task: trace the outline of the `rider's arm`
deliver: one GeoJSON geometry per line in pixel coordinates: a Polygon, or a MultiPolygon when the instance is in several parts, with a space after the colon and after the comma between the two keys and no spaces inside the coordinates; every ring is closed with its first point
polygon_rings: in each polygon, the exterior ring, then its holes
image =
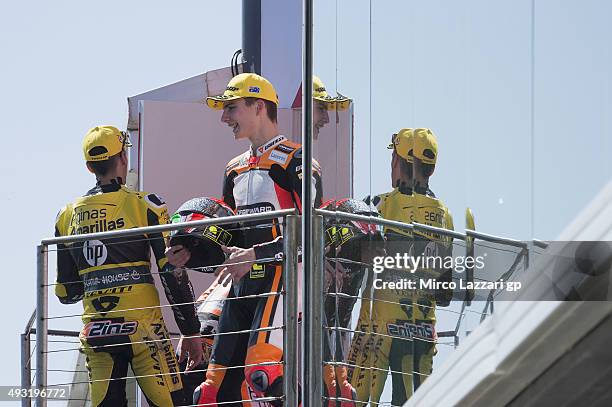
{"type": "MultiPolygon", "coordinates": [[[[71,247],[63,244],[58,244],[57,249],[57,275],[55,289],[55,294],[61,303],[66,304],[71,304],[82,300],[84,293],[84,286],[79,274],[77,265],[71,253],[71,247]]],[[[55,236],[61,236],[66,234],[62,232],[66,222],[64,218],[69,215],[68,211],[65,207],[57,216],[55,228],[55,236]]]]}
{"type": "MultiPolygon", "coordinates": [[[[154,254],[160,277],[165,293],[167,299],[170,304],[183,304],[172,306],[175,319],[180,331],[184,335],[191,335],[199,333],[200,325],[199,321],[196,315],[195,302],[192,285],[189,280],[187,273],[181,269],[177,269],[169,263],[165,255],[165,251],[166,245],[165,241],[166,235],[162,233],[147,234],[147,236],[154,254]]],[[[163,200],[154,194],[148,194],[145,200],[147,204],[146,212],[148,226],[168,223],[168,211],[166,205],[163,200]]]]}

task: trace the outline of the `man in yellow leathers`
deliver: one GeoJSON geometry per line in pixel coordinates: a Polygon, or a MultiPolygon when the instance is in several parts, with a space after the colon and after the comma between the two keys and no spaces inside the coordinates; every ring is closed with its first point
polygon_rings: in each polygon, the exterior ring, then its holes
{"type": "MultiPolygon", "coordinates": [[[[182,359],[189,354],[188,369],[198,364],[202,356],[202,347],[199,332],[200,325],[195,313],[193,291],[186,273],[170,265],[164,253],[166,234],[159,232],[130,237],[91,239],[84,242],[58,245],[56,295],[62,303],[84,302],[83,327],[80,335],[81,349],[85,355],[90,381],[91,406],[127,406],[125,379],[130,365],[150,406],[186,405],[175,353],[161,313],[159,296],[151,271],[152,251],[167,300],[172,306],[175,320],[182,334],[181,351],[182,359]]],[[[112,126],[98,126],[90,129],[83,141],[83,151],[87,168],[96,176],[96,185],[83,196],[66,205],[58,214],[55,227],[55,236],[67,236],[158,225],[168,223],[168,214],[165,202],[157,194],[133,191],[125,186],[128,165],[126,147],[131,145],[125,133],[112,126]]]]}
{"type": "MultiPolygon", "coordinates": [[[[371,294],[372,301],[367,300],[369,294],[364,294],[356,333],[353,339],[348,363],[352,366],[349,378],[357,393],[357,400],[379,402],[390,369],[394,372],[392,405],[402,405],[431,372],[437,337],[435,329],[435,305],[447,306],[453,294],[447,291],[427,292],[416,290],[376,289],[381,284],[374,284],[371,294]]],[[[414,222],[452,229],[452,219],[448,210],[429,188],[429,179],[435,168],[438,152],[436,139],[430,129],[402,129],[392,139],[393,156],[392,163],[392,180],[395,187],[391,192],[377,196],[372,200],[384,218],[409,223],[414,222]]],[[[385,228],[388,256],[406,253],[412,256],[449,256],[452,252],[451,240],[442,236],[415,230],[414,234],[404,230],[385,228]]],[[[452,270],[429,268],[420,268],[414,275],[405,269],[388,269],[373,278],[387,282],[413,279],[418,286],[418,279],[436,278],[439,282],[452,280],[452,270]]]]}

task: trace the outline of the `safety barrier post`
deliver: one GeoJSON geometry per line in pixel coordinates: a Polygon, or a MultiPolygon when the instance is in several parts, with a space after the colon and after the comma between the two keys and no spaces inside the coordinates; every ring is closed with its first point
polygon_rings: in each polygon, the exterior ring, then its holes
{"type": "MultiPolygon", "coordinates": [[[[311,276],[314,272],[313,232],[312,225],[314,211],[313,204],[314,193],[311,181],[313,153],[313,103],[312,95],[313,41],[313,0],[303,0],[302,60],[302,164],[303,168],[302,191],[301,201],[302,215],[302,268],[305,276],[311,276]]],[[[311,364],[310,346],[315,342],[316,331],[321,327],[313,324],[312,313],[320,298],[316,298],[310,282],[305,278],[302,299],[304,309],[303,330],[302,340],[306,345],[302,347],[304,351],[302,357],[302,368],[304,372],[302,395],[302,403],[306,406],[315,406],[320,404],[319,400],[313,400],[313,395],[318,395],[317,382],[320,378],[320,366],[311,364]],[[314,377],[315,381],[311,382],[314,377]]]]}
{"type": "Polygon", "coordinates": [[[284,257],[283,272],[285,297],[284,302],[284,361],[285,362],[284,371],[283,392],[285,396],[285,406],[298,406],[298,400],[298,311],[298,260],[297,256],[298,248],[298,235],[299,231],[298,222],[298,217],[294,215],[290,215],[285,218],[285,224],[283,236],[284,246],[284,257]]]}
{"type": "Polygon", "coordinates": [[[323,322],[322,318],[324,299],[323,287],[324,271],[324,228],[323,217],[320,215],[314,215],[312,219],[312,227],[313,243],[312,247],[313,259],[312,268],[306,272],[305,279],[305,286],[310,287],[309,294],[310,298],[308,310],[306,310],[306,319],[309,330],[309,337],[305,344],[306,354],[309,360],[308,364],[311,368],[304,373],[308,376],[307,382],[309,386],[308,392],[311,398],[311,406],[322,405],[323,388],[322,385],[323,363],[323,322]]]}
{"type": "Polygon", "coordinates": [[[535,264],[535,245],[533,241],[529,242],[524,255],[524,266],[525,270],[529,268],[531,265],[535,264]]]}
{"type": "MultiPolygon", "coordinates": [[[[20,341],[21,351],[21,388],[24,389],[31,387],[32,380],[31,375],[31,336],[32,326],[36,317],[36,310],[34,310],[31,315],[25,328],[23,334],[20,335],[21,343],[20,341]]],[[[22,397],[21,402],[22,407],[31,407],[31,397],[22,397]]]]}
{"type": "MultiPolygon", "coordinates": [[[[31,378],[31,373],[30,354],[31,350],[30,333],[28,332],[20,335],[21,337],[21,389],[30,388],[31,378]]],[[[21,398],[21,407],[31,407],[31,399],[27,396],[21,398]]]]}
{"type": "Polygon", "coordinates": [[[47,403],[46,397],[43,397],[43,392],[46,392],[47,382],[47,375],[48,327],[47,319],[48,313],[48,257],[47,246],[41,244],[37,246],[37,295],[36,318],[36,386],[38,393],[36,400],[36,407],[46,407],[47,403]]]}

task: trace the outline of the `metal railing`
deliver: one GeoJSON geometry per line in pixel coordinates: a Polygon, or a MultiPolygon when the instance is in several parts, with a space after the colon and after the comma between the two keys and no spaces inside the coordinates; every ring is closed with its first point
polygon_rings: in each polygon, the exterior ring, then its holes
{"type": "MultiPolygon", "coordinates": [[[[301,390],[314,395],[320,395],[323,401],[321,371],[310,368],[301,379],[298,369],[298,355],[308,358],[309,366],[340,365],[346,361],[323,361],[323,336],[325,330],[343,332],[350,334],[360,333],[360,330],[335,327],[324,328],[323,302],[319,300],[309,301],[304,309],[305,325],[304,338],[310,338],[298,344],[298,275],[299,217],[294,209],[257,214],[232,216],[231,223],[261,221],[284,218],[284,240],[283,275],[284,289],[282,293],[264,293],[260,295],[285,295],[283,327],[270,327],[265,329],[283,329],[284,363],[284,376],[283,388],[286,405],[297,405],[300,383],[305,387],[301,390]],[[306,387],[309,383],[317,388],[306,387]]],[[[131,229],[44,239],[37,248],[37,309],[30,319],[21,337],[22,351],[22,386],[29,387],[31,379],[31,355],[36,354],[35,380],[37,389],[46,389],[48,385],[48,374],[49,336],[58,335],[78,336],[77,332],[50,330],[48,326],[49,317],[48,312],[48,285],[48,246],[53,245],[80,242],[95,239],[104,239],[178,230],[187,227],[200,227],[228,223],[227,217],[190,222],[131,229]],[[36,333],[36,348],[33,354],[29,336],[36,333]],[[32,329],[34,321],[36,328],[32,329]]],[[[325,218],[339,220],[365,222],[411,232],[420,231],[433,233],[462,241],[472,239],[509,246],[519,249],[516,262],[521,261],[527,267],[529,260],[529,252],[534,246],[544,247],[546,243],[539,242],[532,244],[469,230],[463,233],[415,223],[411,224],[336,211],[314,210],[312,227],[314,243],[311,248],[313,255],[312,270],[304,270],[304,281],[313,299],[325,298],[323,279],[325,263],[323,238],[325,218]]],[[[466,312],[466,301],[463,301],[454,330],[438,332],[438,337],[454,337],[454,347],[459,344],[458,333],[459,327],[466,312]]],[[[492,311],[493,296],[489,296],[481,315],[481,320],[492,311]]],[[[38,396],[36,406],[46,406],[47,399],[38,396]]],[[[22,406],[31,406],[30,400],[23,398],[22,406]]],[[[399,372],[410,375],[415,372],[399,372]]],[[[511,268],[506,274],[515,271],[511,268]]],[[[332,397],[326,399],[341,399],[332,397]]]]}
{"type": "MultiPolygon", "coordinates": [[[[513,247],[519,250],[512,265],[500,278],[509,278],[516,270],[517,265],[522,262],[525,269],[530,265],[531,250],[535,246],[543,248],[547,246],[546,242],[536,241],[529,243],[467,229],[465,233],[417,223],[406,223],[379,218],[342,212],[317,209],[315,213],[321,217],[338,220],[363,222],[376,225],[390,227],[412,233],[416,231],[428,232],[454,239],[460,240],[467,243],[472,239],[472,243],[477,240],[513,247]]],[[[342,365],[351,368],[362,368],[366,370],[388,371],[388,369],[382,369],[371,366],[356,366],[344,362],[324,361],[322,352],[311,352],[311,366],[322,366],[326,365],[335,366],[342,365]]],[[[459,329],[466,311],[466,307],[471,303],[467,297],[462,302],[455,328],[449,331],[438,332],[438,337],[454,337],[453,347],[459,346],[459,329]]],[[[493,290],[491,290],[485,302],[484,309],[479,313],[481,323],[488,314],[493,313],[493,290]]],[[[348,329],[336,327],[328,327],[329,331],[344,331],[354,334],[365,334],[376,336],[391,337],[390,335],[374,332],[365,332],[354,329],[348,329]]],[[[322,311],[316,300],[311,308],[306,312],[314,312],[322,316],[322,311]]],[[[325,397],[321,394],[322,398],[328,400],[347,401],[341,397],[325,397]]],[[[423,374],[418,372],[391,372],[404,375],[423,374]]],[[[372,302],[378,301],[389,302],[384,300],[368,298],[372,302]]],[[[321,274],[324,270],[318,269],[312,274],[321,274]]],[[[322,291],[316,292],[316,294],[325,295],[322,291]]],[[[313,224],[319,224],[316,219],[313,224]]],[[[373,404],[381,404],[375,402],[369,401],[373,404]]]]}
{"type": "MultiPolygon", "coordinates": [[[[36,317],[36,311],[34,311],[27,323],[23,333],[20,335],[21,353],[21,388],[28,388],[32,385],[31,372],[31,359],[32,355],[31,344],[31,336],[32,326],[36,317]]],[[[29,397],[23,397],[21,403],[22,407],[31,407],[31,401],[29,397]]]]}
{"type": "MultiPolygon", "coordinates": [[[[135,236],[179,230],[187,227],[192,228],[203,227],[228,223],[228,218],[216,218],[189,222],[168,224],[121,230],[49,238],[43,239],[37,247],[37,276],[36,289],[37,303],[34,317],[36,338],[36,366],[35,379],[36,389],[40,391],[48,388],[48,339],[50,332],[48,325],[48,247],[52,245],[65,244],[121,237],[135,236]]],[[[295,253],[295,255],[284,256],[283,267],[287,270],[297,270],[297,228],[294,209],[282,210],[255,214],[239,215],[232,217],[232,223],[245,222],[256,222],[283,218],[287,219],[284,244],[284,253],[295,253]]],[[[294,319],[284,320],[285,338],[286,353],[297,355],[297,341],[288,338],[297,338],[297,284],[292,280],[294,272],[283,273],[285,287],[288,287],[289,299],[285,307],[285,317],[295,315],[294,319]]],[[[25,339],[31,333],[32,320],[31,318],[22,337],[22,384],[30,388],[29,376],[31,372],[29,366],[30,341],[25,339]]],[[[295,386],[285,384],[285,394],[288,399],[297,400],[297,379],[295,386]]],[[[39,395],[36,399],[36,406],[41,407],[47,406],[47,399],[39,395]]],[[[23,400],[22,405],[30,405],[28,400],[23,400]]],[[[295,375],[294,368],[289,367],[289,372],[295,375]]]]}

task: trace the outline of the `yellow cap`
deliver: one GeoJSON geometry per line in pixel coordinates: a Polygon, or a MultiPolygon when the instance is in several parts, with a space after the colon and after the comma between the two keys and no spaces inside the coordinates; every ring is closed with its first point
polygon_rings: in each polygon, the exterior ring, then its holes
{"type": "Polygon", "coordinates": [[[123,132],[112,126],[98,126],[89,130],[82,143],[84,156],[86,161],[101,161],[106,160],[122,151],[126,147],[131,147],[127,132],[123,132]]]}
{"type": "Polygon", "coordinates": [[[396,153],[405,160],[409,162],[413,162],[413,145],[414,141],[413,136],[413,129],[409,128],[404,128],[397,133],[392,135],[392,142],[388,145],[387,149],[395,149],[396,153]]]}
{"type": "Polygon", "coordinates": [[[351,100],[351,99],[339,93],[337,93],[336,100],[336,109],[339,110],[345,110],[349,107],[351,100]]]}
{"type": "Polygon", "coordinates": [[[259,75],[252,73],[243,73],[236,76],[231,79],[222,95],[207,97],[206,100],[208,107],[217,110],[223,109],[223,103],[232,100],[250,97],[262,99],[270,101],[274,103],[278,106],[278,96],[272,84],[266,79],[259,75]]]}
{"type": "Polygon", "coordinates": [[[325,86],[319,77],[313,75],[313,99],[321,101],[329,104],[333,106],[335,103],[335,98],[330,96],[327,92],[325,86]]]}
{"type": "Polygon", "coordinates": [[[327,109],[330,110],[338,109],[339,110],[345,110],[349,106],[351,99],[339,94],[335,97],[330,96],[327,92],[325,86],[319,77],[313,75],[313,99],[326,103],[327,109]]]}
{"type": "Polygon", "coordinates": [[[430,164],[436,164],[438,152],[437,140],[431,129],[423,128],[414,129],[414,157],[420,159],[423,163],[430,164]]]}

